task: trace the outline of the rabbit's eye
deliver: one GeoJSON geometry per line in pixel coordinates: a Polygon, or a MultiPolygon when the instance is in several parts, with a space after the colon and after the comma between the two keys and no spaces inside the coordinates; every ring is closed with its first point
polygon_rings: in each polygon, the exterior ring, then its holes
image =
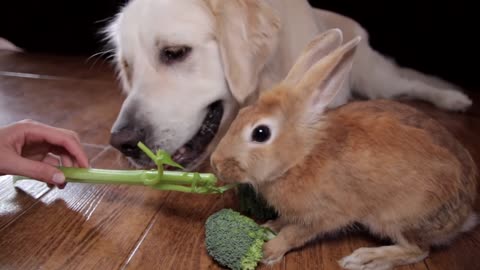
{"type": "Polygon", "coordinates": [[[253,130],[252,135],[252,141],[258,142],[262,143],[267,141],[270,138],[271,134],[269,127],[268,127],[264,125],[260,125],[253,130]]]}

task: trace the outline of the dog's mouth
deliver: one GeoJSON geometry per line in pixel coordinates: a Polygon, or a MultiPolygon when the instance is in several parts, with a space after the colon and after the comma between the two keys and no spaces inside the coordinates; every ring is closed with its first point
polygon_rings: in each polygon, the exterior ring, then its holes
{"type": "Polygon", "coordinates": [[[224,112],[224,107],[222,101],[219,100],[211,104],[208,108],[208,112],[201,126],[195,135],[183,146],[178,149],[172,156],[173,160],[178,163],[185,167],[188,167],[196,162],[205,152],[207,148],[212,141],[216,135],[219,129],[224,112]]]}

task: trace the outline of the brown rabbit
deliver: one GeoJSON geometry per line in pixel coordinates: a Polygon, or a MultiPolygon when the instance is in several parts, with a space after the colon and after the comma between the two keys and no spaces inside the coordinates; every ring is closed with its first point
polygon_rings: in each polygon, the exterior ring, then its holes
{"type": "Polygon", "coordinates": [[[278,232],[277,236],[264,245],[264,263],[270,264],[278,261],[290,250],[301,247],[318,236],[338,230],[355,222],[365,225],[373,234],[391,239],[395,245],[370,248],[361,248],[338,262],[345,269],[387,269],[420,261],[428,256],[430,247],[447,243],[461,233],[474,227],[476,223],[473,207],[476,194],[476,166],[467,150],[439,123],[413,108],[396,102],[381,100],[350,103],[333,110],[325,110],[328,104],[346,83],[360,38],[356,38],[343,45],[341,30],[333,29],[322,34],[312,41],[282,83],[263,94],[255,104],[242,109],[211,158],[212,166],[222,181],[251,183],[279,213],[279,218],[265,224],[278,232]]]}

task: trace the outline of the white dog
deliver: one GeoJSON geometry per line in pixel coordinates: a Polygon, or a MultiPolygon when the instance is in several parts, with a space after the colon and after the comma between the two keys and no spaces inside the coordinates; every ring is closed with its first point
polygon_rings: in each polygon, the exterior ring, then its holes
{"type": "Polygon", "coordinates": [[[284,77],[300,53],[311,39],[328,29],[337,28],[342,31],[345,42],[357,35],[362,35],[362,42],[357,51],[349,83],[335,101],[333,108],[349,101],[353,93],[372,99],[379,98],[394,98],[401,95],[427,101],[442,109],[456,111],[466,110],[473,103],[465,94],[439,79],[400,67],[369,47],[367,32],[357,23],[346,17],[326,11],[312,8],[306,0],[132,0],[115,18],[108,27],[108,37],[114,47],[120,80],[127,96],[112,130],[111,144],[128,156],[135,165],[142,166],[154,165],[139,150],[136,145],[139,140],[154,148],[162,148],[173,154],[175,160],[189,169],[193,169],[206,160],[240,108],[255,100],[261,90],[267,89],[284,77]]]}

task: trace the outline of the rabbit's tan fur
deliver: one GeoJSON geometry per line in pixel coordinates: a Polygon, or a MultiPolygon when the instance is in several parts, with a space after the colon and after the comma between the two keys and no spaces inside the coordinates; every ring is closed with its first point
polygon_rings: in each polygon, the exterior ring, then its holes
{"type": "Polygon", "coordinates": [[[242,109],[211,158],[213,168],[225,182],[250,182],[279,213],[279,218],[265,224],[278,232],[278,236],[264,245],[264,263],[273,263],[279,260],[288,252],[323,234],[336,231],[355,222],[365,225],[373,234],[391,239],[395,245],[372,248],[361,248],[338,262],[346,269],[386,269],[423,260],[428,255],[430,246],[447,243],[461,232],[471,229],[476,223],[473,207],[476,195],[476,182],[477,168],[468,151],[439,123],[413,108],[393,101],[382,100],[354,102],[332,110],[326,108],[349,74],[359,37],[342,46],[342,33],[335,29],[324,33],[310,43],[285,80],[271,91],[266,91],[254,105],[242,109]],[[266,124],[272,131],[271,139],[264,143],[251,142],[249,135],[258,124],[266,124]]]}

